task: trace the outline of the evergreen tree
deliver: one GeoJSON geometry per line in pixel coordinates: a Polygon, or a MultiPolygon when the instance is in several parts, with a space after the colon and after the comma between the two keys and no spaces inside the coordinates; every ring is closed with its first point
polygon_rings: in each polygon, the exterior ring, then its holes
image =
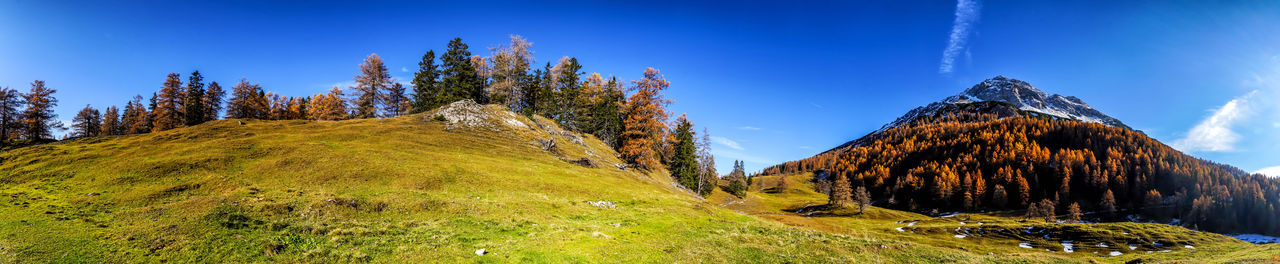
{"type": "Polygon", "coordinates": [[[406,114],[412,106],[409,99],[406,97],[405,88],[402,84],[397,82],[392,84],[387,90],[386,96],[383,100],[384,104],[383,106],[385,114],[390,117],[400,116],[406,114]]]}
{"type": "Polygon", "coordinates": [[[656,168],[659,164],[658,151],[665,137],[667,113],[664,106],[672,102],[663,98],[662,91],[670,85],[660,74],[658,70],[651,68],[646,68],[643,79],[634,82],[636,93],[629,98],[623,109],[626,114],[622,135],[622,146],[619,152],[623,160],[642,169],[656,168]]]}
{"type": "Polygon", "coordinates": [[[447,104],[458,100],[467,99],[471,99],[479,103],[484,104],[488,102],[485,94],[483,85],[476,67],[471,61],[471,54],[468,50],[468,45],[462,42],[461,38],[455,38],[448,43],[448,48],[445,53],[441,55],[442,66],[441,85],[443,96],[440,97],[442,104],[447,104]]]}
{"type": "Polygon", "coordinates": [[[442,96],[440,87],[437,84],[440,73],[435,62],[434,50],[429,50],[424,55],[421,62],[417,65],[421,68],[416,72],[412,81],[413,89],[412,95],[413,105],[411,113],[421,113],[444,104],[445,103],[438,99],[442,96]]]}
{"type": "Polygon", "coordinates": [[[198,71],[194,71],[189,78],[186,89],[186,97],[182,104],[184,116],[184,124],[187,126],[192,126],[200,124],[208,120],[208,115],[204,112],[207,108],[204,103],[206,97],[202,75],[198,71]]]}
{"type": "Polygon", "coordinates": [[[184,96],[181,92],[181,84],[180,75],[176,73],[170,73],[168,76],[156,98],[156,105],[152,122],[152,131],[163,131],[180,127],[183,125],[183,116],[179,107],[184,96]]]}
{"type": "Polygon", "coordinates": [[[72,137],[89,137],[101,135],[100,131],[101,127],[101,115],[99,110],[95,109],[88,105],[87,105],[72,119],[72,131],[70,135],[72,137]]]}
{"type": "Polygon", "coordinates": [[[103,111],[102,118],[100,122],[101,126],[99,131],[104,135],[119,135],[123,133],[120,121],[119,109],[115,106],[109,106],[103,111]]]}
{"type": "Polygon", "coordinates": [[[582,131],[582,96],[580,96],[582,85],[579,81],[580,79],[580,71],[582,67],[575,58],[565,56],[551,70],[556,103],[554,112],[551,116],[565,127],[575,131],[582,131]]]}
{"type": "Polygon", "coordinates": [[[56,120],[57,115],[53,111],[53,107],[57,105],[57,100],[53,95],[57,89],[48,88],[43,80],[36,80],[31,83],[31,90],[22,96],[25,104],[25,108],[22,113],[21,118],[24,138],[36,140],[43,139],[52,139],[52,129],[62,129],[62,124],[56,120]]]}
{"type": "Polygon", "coordinates": [[[209,84],[204,96],[202,103],[204,110],[202,111],[205,115],[204,122],[218,120],[224,105],[222,105],[225,92],[219,84],[215,81],[209,84]]]}
{"type": "Polygon", "coordinates": [[[675,136],[675,153],[674,157],[668,164],[668,169],[672,175],[679,183],[687,188],[693,189],[697,187],[699,179],[698,175],[696,147],[694,141],[694,133],[692,130],[692,125],[688,120],[685,115],[680,115],[676,121],[676,129],[672,132],[675,136]]]}
{"type": "Polygon", "coordinates": [[[25,102],[22,102],[23,95],[18,90],[5,87],[0,87],[0,142],[18,137],[18,131],[22,130],[21,121],[21,113],[18,108],[25,102]]]}
{"type": "Polygon", "coordinates": [[[393,81],[387,68],[380,57],[375,53],[368,56],[360,66],[360,74],[354,76],[355,86],[352,86],[353,92],[352,104],[355,108],[355,118],[373,118],[378,117],[378,109],[380,104],[382,104],[382,91],[388,88],[393,81]]]}

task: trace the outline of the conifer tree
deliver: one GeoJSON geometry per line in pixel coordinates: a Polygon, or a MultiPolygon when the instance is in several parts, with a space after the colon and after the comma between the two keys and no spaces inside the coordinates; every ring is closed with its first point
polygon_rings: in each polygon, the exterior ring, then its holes
{"type": "Polygon", "coordinates": [[[576,58],[565,56],[551,70],[551,79],[553,80],[555,107],[553,118],[558,121],[561,125],[576,131],[582,131],[582,119],[581,108],[583,98],[580,95],[582,88],[582,83],[579,82],[580,78],[580,71],[582,67],[578,62],[576,58]]]}
{"type": "Polygon", "coordinates": [[[394,117],[406,114],[412,106],[410,100],[406,97],[405,90],[405,87],[399,82],[391,84],[387,90],[386,96],[383,100],[383,110],[388,117],[394,117]]]}
{"type": "Polygon", "coordinates": [[[853,202],[853,195],[854,195],[851,183],[843,173],[835,173],[834,178],[832,182],[830,195],[829,198],[829,203],[837,208],[842,208],[849,205],[853,202]]]}
{"type": "Polygon", "coordinates": [[[181,84],[180,75],[176,73],[170,73],[156,97],[156,105],[152,122],[152,131],[158,132],[181,127],[183,124],[183,116],[179,109],[181,101],[184,96],[181,92],[181,84]]]}
{"type": "Polygon", "coordinates": [[[621,136],[623,142],[620,151],[623,160],[642,169],[656,168],[659,164],[658,151],[665,137],[667,113],[664,106],[672,101],[663,98],[662,91],[670,85],[660,74],[658,70],[651,68],[646,68],[643,79],[634,82],[636,93],[631,96],[624,107],[626,118],[624,122],[624,129],[621,136]]]}
{"type": "Polygon", "coordinates": [[[675,154],[672,160],[668,164],[668,169],[674,178],[682,185],[695,191],[699,180],[698,173],[696,151],[696,147],[694,141],[694,133],[692,130],[692,125],[684,114],[676,119],[676,128],[672,132],[675,136],[675,154]]]}
{"type": "Polygon", "coordinates": [[[410,113],[421,113],[439,106],[443,104],[439,99],[441,96],[441,90],[438,84],[438,79],[440,74],[435,63],[435,56],[433,50],[429,50],[424,55],[418,65],[421,68],[416,72],[412,81],[413,89],[412,94],[413,106],[410,113]]]}
{"type": "Polygon", "coordinates": [[[204,110],[202,111],[205,115],[204,122],[218,120],[224,105],[222,105],[225,92],[219,84],[218,82],[214,81],[209,84],[204,96],[202,103],[204,110]]]}
{"type": "Polygon", "coordinates": [[[102,118],[100,122],[101,126],[99,130],[102,135],[119,135],[123,133],[120,123],[120,117],[118,108],[115,106],[109,106],[103,111],[102,118]]]}
{"type": "Polygon", "coordinates": [[[455,38],[448,43],[448,48],[445,53],[441,55],[442,66],[441,85],[443,95],[440,99],[442,105],[463,99],[471,99],[479,103],[484,104],[488,102],[485,94],[483,85],[476,67],[471,61],[472,54],[468,50],[468,45],[462,42],[461,38],[455,38]]]}
{"type": "Polygon", "coordinates": [[[853,194],[855,202],[857,202],[859,210],[859,214],[864,213],[867,208],[870,204],[871,200],[871,195],[864,186],[859,185],[853,194]]]}
{"type": "Polygon", "coordinates": [[[313,97],[310,111],[308,111],[309,119],[318,120],[346,120],[349,116],[346,103],[342,89],[335,86],[326,94],[318,94],[313,97]]]}
{"type": "Polygon", "coordinates": [[[43,80],[36,80],[31,83],[31,90],[22,96],[25,107],[22,113],[21,118],[24,138],[36,140],[43,139],[52,139],[52,129],[63,129],[62,124],[55,119],[57,116],[53,111],[53,107],[57,105],[57,100],[53,95],[57,89],[48,88],[43,80]]]}
{"type": "Polygon", "coordinates": [[[184,114],[184,124],[187,126],[193,126],[208,121],[208,115],[204,113],[207,108],[204,103],[206,95],[202,76],[199,71],[194,71],[190,76],[185,90],[186,94],[182,106],[182,110],[184,114]]]}
{"type": "MultiPolygon", "coordinates": [[[[525,91],[530,90],[528,86],[530,77],[528,72],[533,61],[531,48],[532,44],[519,35],[510,35],[510,44],[492,48],[493,55],[488,58],[489,75],[492,80],[486,89],[491,102],[502,104],[512,111],[520,112],[527,105],[523,100],[525,91]]],[[[477,68],[484,68],[478,64],[477,68]]]]}
{"type": "Polygon", "coordinates": [[[265,118],[265,96],[262,92],[260,86],[256,84],[250,84],[246,79],[242,78],[236,85],[232,87],[232,94],[227,104],[227,112],[226,116],[229,118],[265,118]]]}
{"type": "Polygon", "coordinates": [[[355,109],[355,118],[374,118],[379,116],[378,113],[379,105],[382,104],[382,91],[387,89],[393,81],[387,68],[380,57],[375,53],[368,56],[360,66],[360,74],[354,76],[355,85],[351,87],[353,90],[352,104],[355,109]]]}
{"type": "Polygon", "coordinates": [[[1082,219],[1083,214],[1082,213],[1078,203],[1073,202],[1069,206],[1067,210],[1068,216],[1067,221],[1073,223],[1079,223],[1082,219]]]}
{"type": "Polygon", "coordinates": [[[19,110],[22,104],[23,95],[17,90],[6,87],[0,87],[0,141],[16,138],[18,133],[21,129],[21,113],[19,110]]]}
{"type": "Polygon", "coordinates": [[[72,119],[72,131],[70,135],[72,137],[88,137],[99,136],[101,127],[100,119],[101,117],[99,110],[93,108],[89,105],[87,105],[72,119]]]}
{"type": "Polygon", "coordinates": [[[777,181],[775,187],[776,192],[784,192],[792,187],[791,186],[789,182],[788,180],[787,182],[787,175],[779,175],[777,179],[777,181]]]}
{"type": "Polygon", "coordinates": [[[1099,205],[1102,211],[1106,213],[1108,217],[1114,217],[1117,210],[1116,206],[1117,206],[1115,198],[1111,190],[1107,189],[1105,192],[1101,201],[1099,205]]]}
{"type": "Polygon", "coordinates": [[[121,126],[123,130],[123,134],[134,134],[149,133],[150,121],[148,112],[146,108],[142,103],[143,99],[141,95],[136,95],[131,101],[127,103],[121,120],[121,126]]]}

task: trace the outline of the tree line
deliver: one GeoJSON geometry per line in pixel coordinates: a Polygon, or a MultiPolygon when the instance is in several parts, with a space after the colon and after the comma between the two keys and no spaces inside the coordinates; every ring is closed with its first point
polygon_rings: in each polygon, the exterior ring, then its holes
{"type": "MultiPolygon", "coordinates": [[[[179,73],[169,73],[158,90],[145,102],[141,94],[136,95],[121,109],[111,105],[101,111],[87,105],[73,118],[67,138],[148,133],[196,125],[222,118],[278,120],[337,120],[392,117],[423,112],[460,100],[471,100],[481,104],[497,104],[519,113],[546,116],[569,130],[593,135],[619,152],[620,157],[631,166],[642,170],[667,169],[677,182],[700,194],[708,194],[718,184],[705,128],[700,142],[691,121],[683,114],[671,123],[666,107],[673,102],[662,95],[670,85],[656,68],[646,68],[640,80],[631,81],[628,88],[615,77],[604,78],[600,73],[587,74],[577,59],[567,56],[546,64],[540,69],[533,69],[532,43],[517,35],[510,35],[510,43],[492,48],[489,56],[473,55],[460,37],[450,40],[445,51],[437,57],[434,50],[428,50],[422,57],[408,87],[391,76],[382,58],[374,53],[366,57],[353,78],[354,85],[344,88],[335,86],[327,92],[309,96],[291,97],[267,91],[243,78],[230,88],[230,96],[216,80],[205,85],[203,74],[193,71],[184,81],[179,73]]],[[[0,139],[21,138],[43,140],[52,139],[52,129],[63,129],[52,110],[57,101],[42,81],[34,81],[30,92],[24,94],[5,87],[0,96],[0,139]]]]}
{"type": "Polygon", "coordinates": [[[1070,218],[1078,219],[1082,210],[1096,212],[1092,215],[1106,221],[1132,215],[1163,221],[1180,220],[1182,225],[1210,231],[1280,234],[1280,180],[1246,172],[1230,166],[1188,156],[1136,131],[1093,123],[1018,116],[1003,118],[991,114],[960,113],[928,117],[872,135],[860,145],[766,168],[765,174],[784,174],[816,171],[827,176],[822,180],[836,182],[829,189],[833,203],[845,203],[850,191],[865,187],[876,200],[886,207],[914,210],[947,210],[974,211],[988,209],[1027,209],[1027,217],[1051,219],[1064,213],[1070,218]]]}

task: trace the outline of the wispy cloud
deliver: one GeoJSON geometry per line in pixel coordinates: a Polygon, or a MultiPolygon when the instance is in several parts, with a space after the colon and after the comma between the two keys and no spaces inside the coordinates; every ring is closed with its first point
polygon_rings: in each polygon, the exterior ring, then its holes
{"type": "Polygon", "coordinates": [[[815,103],[813,103],[811,101],[810,105],[816,108],[823,108],[823,106],[815,103]]]}
{"type": "Polygon", "coordinates": [[[943,55],[939,68],[939,73],[948,74],[953,71],[955,59],[965,51],[965,45],[970,34],[972,26],[978,21],[980,13],[980,2],[977,0],[958,0],[955,13],[955,17],[948,41],[948,45],[944,51],[943,55]]]}
{"type": "Polygon", "coordinates": [[[1211,116],[1203,120],[1189,131],[1186,136],[1173,142],[1172,146],[1185,152],[1204,151],[1216,152],[1231,151],[1235,150],[1235,143],[1240,139],[1240,135],[1233,130],[1234,125],[1245,118],[1249,111],[1248,102],[1259,92],[1256,90],[1243,96],[1235,98],[1213,112],[1211,116]]]}
{"type": "Polygon", "coordinates": [[[762,130],[762,128],[750,126],[743,126],[738,128],[738,129],[743,130],[750,130],[755,131],[762,130]]]}
{"type": "Polygon", "coordinates": [[[409,72],[409,68],[401,67],[400,68],[400,72],[409,72]]]}
{"type": "Polygon", "coordinates": [[[731,140],[727,138],[715,136],[711,136],[710,138],[712,142],[737,150],[745,150],[738,142],[731,140]]]}
{"type": "Polygon", "coordinates": [[[1261,174],[1273,177],[1280,177],[1280,166],[1274,166],[1272,167],[1268,167],[1254,172],[1254,173],[1259,174],[1261,174]]]}

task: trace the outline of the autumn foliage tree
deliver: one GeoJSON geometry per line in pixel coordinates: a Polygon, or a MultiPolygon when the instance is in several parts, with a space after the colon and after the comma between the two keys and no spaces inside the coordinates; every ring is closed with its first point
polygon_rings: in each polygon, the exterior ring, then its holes
{"type": "Polygon", "coordinates": [[[46,86],[44,80],[36,80],[31,83],[31,88],[29,92],[23,95],[23,100],[25,107],[21,114],[22,134],[24,138],[33,140],[52,139],[52,129],[62,129],[62,123],[56,120],[57,115],[53,111],[53,107],[57,105],[58,100],[52,95],[57,91],[46,86]]]}
{"type": "Polygon", "coordinates": [[[382,104],[382,92],[390,86],[393,81],[387,68],[380,57],[376,54],[370,54],[360,66],[360,73],[354,77],[355,85],[351,87],[353,90],[352,104],[355,109],[354,114],[354,118],[371,118],[378,117],[378,113],[379,105],[382,104]]]}
{"type": "Polygon", "coordinates": [[[71,137],[86,137],[99,136],[101,127],[101,114],[99,110],[95,109],[88,105],[87,105],[72,119],[72,128],[71,137]]]}
{"type": "Polygon", "coordinates": [[[152,131],[157,132],[177,128],[183,126],[183,116],[180,110],[181,101],[184,97],[181,85],[180,75],[176,73],[170,73],[163,84],[161,89],[155,98],[156,100],[156,106],[153,112],[152,131]]]}
{"type": "Polygon", "coordinates": [[[622,143],[620,154],[623,160],[641,169],[649,169],[656,168],[659,164],[658,150],[665,136],[667,113],[664,106],[672,102],[663,97],[662,91],[671,84],[662,77],[657,69],[647,68],[642,79],[633,82],[636,92],[630,96],[623,108],[626,115],[623,132],[621,133],[622,143]]]}
{"type": "Polygon", "coordinates": [[[763,173],[777,175],[819,171],[847,176],[853,186],[864,186],[889,207],[912,210],[955,210],[1024,209],[1039,201],[1050,200],[1061,206],[1077,202],[1082,212],[1095,212],[1109,217],[1121,212],[1152,218],[1179,217],[1184,225],[1214,232],[1280,233],[1280,179],[1245,172],[1236,168],[1186,155],[1137,131],[1119,127],[1019,113],[1015,106],[1004,116],[987,112],[968,112],[963,109],[1002,107],[998,101],[954,105],[957,110],[933,116],[923,116],[899,126],[891,127],[814,157],[767,167],[763,173]]]}

